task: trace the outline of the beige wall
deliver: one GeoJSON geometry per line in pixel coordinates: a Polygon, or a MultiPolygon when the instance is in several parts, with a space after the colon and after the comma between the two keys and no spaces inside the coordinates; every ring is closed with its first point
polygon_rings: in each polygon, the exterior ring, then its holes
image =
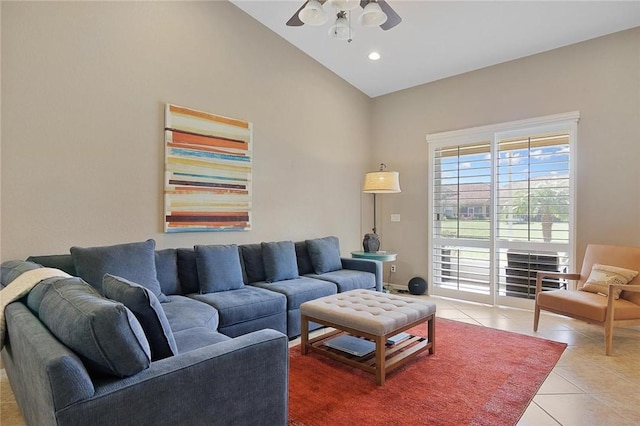
{"type": "Polygon", "coordinates": [[[359,192],[364,172],[383,162],[401,174],[402,193],[379,196],[379,229],[383,249],[398,251],[398,272],[390,280],[405,284],[412,275],[427,276],[427,153],[426,134],[572,111],[580,111],[578,158],[578,254],[588,242],[640,245],[640,169],[637,165],[640,154],[640,28],[499,65],[373,99],[362,94],[230,4],[223,2],[169,3],[1,3],[1,7],[2,83],[0,193],[0,251],[3,260],[34,254],[67,252],[70,245],[98,245],[154,238],[160,247],[182,247],[197,244],[296,239],[333,234],[340,237],[343,253],[360,248],[362,234],[371,228],[371,196],[359,192]],[[163,103],[174,103],[254,122],[254,230],[243,233],[207,233],[168,235],[162,234],[163,103]],[[390,223],[390,213],[401,213],[401,223],[390,223]]]}
{"type": "Polygon", "coordinates": [[[586,246],[589,242],[640,245],[640,30],[636,29],[623,32],[424,85],[374,99],[372,118],[375,157],[401,173],[402,194],[380,196],[381,221],[379,228],[384,247],[398,252],[398,271],[391,281],[404,284],[414,275],[427,277],[427,208],[428,148],[425,138],[426,134],[579,110],[581,117],[578,127],[577,170],[577,253],[580,260],[586,246]],[[390,213],[401,213],[401,223],[390,223],[390,213]]]}
{"type": "Polygon", "coordinates": [[[184,247],[196,244],[241,243],[338,235],[344,254],[361,246],[362,178],[370,162],[370,99],[228,2],[103,2],[10,2],[2,2],[2,78],[1,259],[23,258],[30,254],[66,253],[71,245],[92,246],[154,238],[160,247],[184,247]],[[163,234],[163,103],[172,103],[250,121],[254,123],[253,228],[251,232],[163,234]]]}

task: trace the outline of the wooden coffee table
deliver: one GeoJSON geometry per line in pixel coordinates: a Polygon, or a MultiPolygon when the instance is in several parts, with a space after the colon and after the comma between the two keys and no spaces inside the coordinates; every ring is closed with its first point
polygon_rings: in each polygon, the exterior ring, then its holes
{"type": "Polygon", "coordinates": [[[365,290],[354,290],[321,298],[301,304],[301,315],[301,351],[304,356],[310,351],[317,352],[356,368],[375,374],[377,385],[384,385],[386,374],[402,365],[421,353],[428,350],[430,354],[435,354],[435,304],[424,300],[365,290]],[[335,337],[344,333],[366,339],[375,343],[375,350],[370,354],[359,356],[326,346],[326,342],[335,337]],[[396,335],[424,322],[427,329],[427,337],[408,335],[408,338],[387,347],[387,340],[396,335]],[[333,332],[324,334],[309,340],[309,325],[310,321],[334,328],[333,332]]]}

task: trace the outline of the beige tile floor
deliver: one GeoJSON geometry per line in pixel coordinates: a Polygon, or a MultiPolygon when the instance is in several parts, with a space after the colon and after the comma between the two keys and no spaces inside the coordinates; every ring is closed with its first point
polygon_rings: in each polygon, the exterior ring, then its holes
{"type": "MultiPolygon", "coordinates": [[[[565,342],[568,346],[558,363],[541,387],[519,422],[519,426],[542,426],[549,425],[580,426],[595,425],[609,426],[640,425],[640,327],[617,329],[614,334],[614,354],[610,357],[604,356],[603,328],[559,316],[542,313],[538,334],[532,331],[532,312],[504,307],[496,307],[428,296],[419,296],[437,303],[437,317],[445,318],[565,342]]],[[[21,426],[25,424],[21,416],[7,380],[5,371],[0,369],[0,426],[21,426]]],[[[300,343],[297,338],[289,344],[294,345],[300,343]]]]}

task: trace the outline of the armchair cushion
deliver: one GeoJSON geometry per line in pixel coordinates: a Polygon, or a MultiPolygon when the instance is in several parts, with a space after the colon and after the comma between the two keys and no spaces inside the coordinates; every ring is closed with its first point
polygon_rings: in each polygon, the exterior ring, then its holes
{"type": "MultiPolygon", "coordinates": [[[[537,304],[543,309],[577,318],[598,322],[604,322],[606,317],[607,305],[607,298],[601,296],[593,293],[561,290],[539,292],[537,296],[537,304]]],[[[640,318],[640,306],[624,299],[619,299],[614,301],[614,320],[631,320],[640,318]]]]}
{"type": "MultiPolygon", "coordinates": [[[[604,296],[608,296],[609,290],[609,284],[619,284],[624,285],[630,282],[639,273],[636,271],[619,267],[596,263],[592,267],[590,274],[587,280],[580,290],[593,293],[599,294],[604,296]]],[[[614,298],[618,300],[623,289],[617,288],[614,291],[614,298]]]]}

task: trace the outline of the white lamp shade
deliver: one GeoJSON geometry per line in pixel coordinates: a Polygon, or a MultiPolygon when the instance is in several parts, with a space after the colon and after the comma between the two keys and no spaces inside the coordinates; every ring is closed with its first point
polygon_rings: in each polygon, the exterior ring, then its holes
{"type": "Polygon", "coordinates": [[[351,10],[359,6],[360,2],[360,0],[329,0],[329,3],[334,7],[339,10],[351,10]]]}
{"type": "Polygon", "coordinates": [[[328,17],[322,6],[318,0],[310,0],[307,4],[299,13],[299,17],[301,21],[305,24],[317,26],[325,24],[327,21],[328,17]]]}
{"type": "Polygon", "coordinates": [[[376,2],[369,2],[365,7],[362,14],[358,19],[359,23],[363,26],[367,27],[371,27],[378,26],[382,24],[387,21],[387,16],[376,2]]]}
{"type": "Polygon", "coordinates": [[[328,33],[331,38],[338,40],[347,40],[353,36],[353,32],[350,27],[347,19],[342,17],[337,19],[335,24],[329,29],[328,33]]]}
{"type": "Polygon", "coordinates": [[[397,193],[401,192],[399,181],[399,172],[393,171],[380,171],[376,172],[372,172],[366,173],[362,191],[365,193],[397,193]]]}

